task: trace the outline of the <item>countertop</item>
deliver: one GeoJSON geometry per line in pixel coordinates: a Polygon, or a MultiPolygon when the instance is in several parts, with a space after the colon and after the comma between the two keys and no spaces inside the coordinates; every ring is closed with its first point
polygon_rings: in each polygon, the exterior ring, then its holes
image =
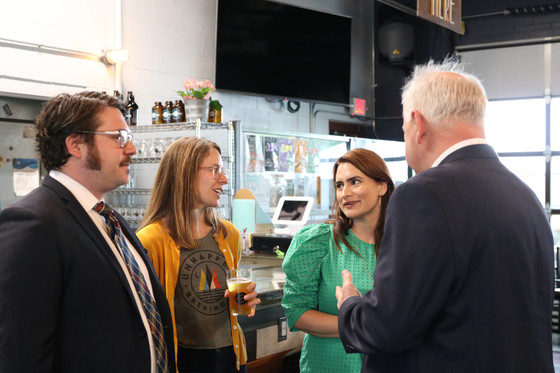
{"type": "Polygon", "coordinates": [[[261,304],[258,308],[264,308],[268,306],[272,306],[280,303],[283,295],[283,288],[285,281],[285,274],[281,268],[283,259],[274,255],[256,254],[252,255],[243,255],[240,262],[240,268],[252,268],[253,276],[253,281],[257,283],[257,291],[261,300],[261,304]]]}

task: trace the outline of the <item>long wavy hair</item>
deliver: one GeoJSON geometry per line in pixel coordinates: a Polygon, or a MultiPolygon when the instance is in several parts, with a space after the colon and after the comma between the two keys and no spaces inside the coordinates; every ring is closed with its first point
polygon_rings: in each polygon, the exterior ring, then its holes
{"type": "MultiPolygon", "coordinates": [[[[349,151],[335,162],[333,169],[333,186],[336,182],[336,176],[339,165],[343,163],[349,163],[355,167],[368,177],[379,183],[385,183],[387,186],[387,191],[381,198],[380,214],[378,223],[374,230],[375,248],[376,257],[379,253],[379,248],[382,240],[385,220],[385,213],[389,199],[395,188],[395,187],[386,164],[382,158],[374,152],[363,148],[358,148],[349,151]]],[[[344,214],[336,197],[332,209],[332,214],[335,219],[329,222],[334,225],[333,233],[335,244],[341,253],[340,241],[353,252],[358,253],[348,241],[346,237],[353,224],[353,220],[344,214]]]]}
{"type": "MultiPolygon", "coordinates": [[[[138,230],[161,219],[166,218],[166,226],[172,238],[179,246],[189,249],[194,249],[198,247],[198,241],[193,228],[196,227],[195,202],[198,198],[195,181],[202,163],[209,154],[211,149],[216,149],[221,155],[221,149],[217,144],[209,140],[192,137],[184,137],[175,141],[165,152],[160,163],[146,212],[138,230]]],[[[203,212],[206,223],[210,225],[220,234],[227,238],[228,232],[220,219],[216,207],[206,207],[203,212]]]]}

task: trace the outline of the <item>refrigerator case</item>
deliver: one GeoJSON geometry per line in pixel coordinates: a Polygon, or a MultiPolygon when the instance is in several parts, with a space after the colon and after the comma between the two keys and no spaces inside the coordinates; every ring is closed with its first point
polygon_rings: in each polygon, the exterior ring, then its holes
{"type": "Polygon", "coordinates": [[[349,143],[349,138],[334,136],[321,136],[296,133],[280,133],[276,131],[272,133],[251,129],[238,130],[241,144],[238,155],[239,175],[239,187],[251,190],[255,196],[259,208],[271,218],[280,198],[284,196],[310,196],[316,198],[311,220],[328,218],[332,202],[334,198],[329,183],[332,183],[332,163],[347,151],[349,143]]]}
{"type": "Polygon", "coordinates": [[[316,198],[310,218],[311,223],[329,219],[335,196],[333,181],[333,168],[335,161],[349,150],[355,148],[366,148],[376,152],[385,159],[396,185],[405,181],[408,177],[408,167],[405,160],[403,142],[346,137],[340,136],[307,134],[276,131],[272,132],[251,128],[243,128],[238,124],[237,135],[239,142],[237,161],[239,179],[237,187],[249,189],[254,195],[259,209],[271,217],[281,196],[308,196],[316,198]]]}

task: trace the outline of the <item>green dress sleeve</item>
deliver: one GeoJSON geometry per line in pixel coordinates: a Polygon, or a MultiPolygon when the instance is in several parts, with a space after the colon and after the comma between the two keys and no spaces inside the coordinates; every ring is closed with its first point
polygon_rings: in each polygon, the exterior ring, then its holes
{"type": "Polygon", "coordinates": [[[288,322],[291,331],[297,331],[294,325],[304,312],[318,309],[318,292],[321,281],[321,263],[327,255],[329,251],[330,243],[332,240],[332,226],[329,224],[317,224],[305,227],[296,234],[293,239],[284,259],[282,267],[286,275],[286,281],[283,289],[284,293],[282,303],[288,322]]]}

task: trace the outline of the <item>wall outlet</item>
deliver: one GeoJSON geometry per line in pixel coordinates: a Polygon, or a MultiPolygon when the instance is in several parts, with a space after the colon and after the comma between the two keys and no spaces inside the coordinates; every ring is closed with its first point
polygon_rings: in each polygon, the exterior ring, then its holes
{"type": "Polygon", "coordinates": [[[283,317],[278,318],[278,341],[283,341],[287,339],[287,320],[285,316],[281,316],[283,317]]]}

